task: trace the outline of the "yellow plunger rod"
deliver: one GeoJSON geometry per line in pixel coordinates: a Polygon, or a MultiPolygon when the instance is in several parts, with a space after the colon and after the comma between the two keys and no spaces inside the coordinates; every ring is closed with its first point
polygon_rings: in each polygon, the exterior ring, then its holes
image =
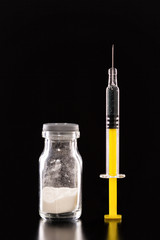
{"type": "Polygon", "coordinates": [[[115,178],[110,178],[109,181],[109,215],[112,216],[117,215],[117,179],[115,178]]]}

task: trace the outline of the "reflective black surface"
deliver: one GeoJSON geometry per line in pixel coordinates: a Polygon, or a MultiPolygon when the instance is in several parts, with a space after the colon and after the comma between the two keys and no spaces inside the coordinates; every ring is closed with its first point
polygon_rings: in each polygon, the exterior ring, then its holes
{"type": "Polygon", "coordinates": [[[23,216],[16,217],[9,219],[3,219],[1,225],[1,229],[0,236],[4,239],[8,239],[13,238],[18,240],[19,239],[49,240],[94,240],[98,239],[103,240],[112,240],[145,239],[152,239],[158,237],[159,233],[158,226],[158,219],[150,218],[145,217],[141,215],[140,218],[137,214],[137,217],[132,216],[124,219],[120,222],[116,220],[111,220],[107,222],[103,222],[103,216],[100,218],[95,218],[88,220],[83,218],[75,222],[48,222],[38,218],[34,220],[31,216],[28,220],[23,216]]]}

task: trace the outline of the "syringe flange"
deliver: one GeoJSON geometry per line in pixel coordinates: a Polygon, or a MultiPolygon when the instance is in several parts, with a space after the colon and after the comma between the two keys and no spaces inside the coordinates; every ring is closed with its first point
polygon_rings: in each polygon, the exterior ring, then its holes
{"type": "Polygon", "coordinates": [[[125,178],[125,174],[118,174],[113,176],[108,174],[102,174],[101,173],[100,178],[106,179],[113,178],[125,178]]]}

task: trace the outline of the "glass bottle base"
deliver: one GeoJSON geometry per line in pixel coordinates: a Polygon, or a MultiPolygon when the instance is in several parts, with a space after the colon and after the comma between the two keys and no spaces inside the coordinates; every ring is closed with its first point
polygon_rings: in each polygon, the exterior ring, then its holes
{"type": "Polygon", "coordinates": [[[76,210],[78,211],[64,213],[56,214],[50,213],[46,213],[39,211],[39,213],[40,217],[44,219],[44,220],[57,221],[66,221],[71,220],[75,221],[79,219],[81,215],[81,211],[80,210],[76,210]]]}

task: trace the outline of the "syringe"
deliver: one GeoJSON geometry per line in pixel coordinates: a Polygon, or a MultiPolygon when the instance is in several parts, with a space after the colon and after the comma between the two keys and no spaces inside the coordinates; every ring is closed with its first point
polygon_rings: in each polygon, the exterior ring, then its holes
{"type": "Polygon", "coordinates": [[[119,89],[117,83],[117,70],[114,66],[114,45],[112,45],[112,66],[113,67],[108,70],[109,77],[108,78],[108,85],[106,89],[106,174],[101,174],[100,177],[103,178],[109,178],[109,215],[105,215],[104,218],[107,219],[121,219],[122,215],[117,215],[117,178],[123,178],[126,176],[123,174],[119,174],[119,111],[119,89]]]}

